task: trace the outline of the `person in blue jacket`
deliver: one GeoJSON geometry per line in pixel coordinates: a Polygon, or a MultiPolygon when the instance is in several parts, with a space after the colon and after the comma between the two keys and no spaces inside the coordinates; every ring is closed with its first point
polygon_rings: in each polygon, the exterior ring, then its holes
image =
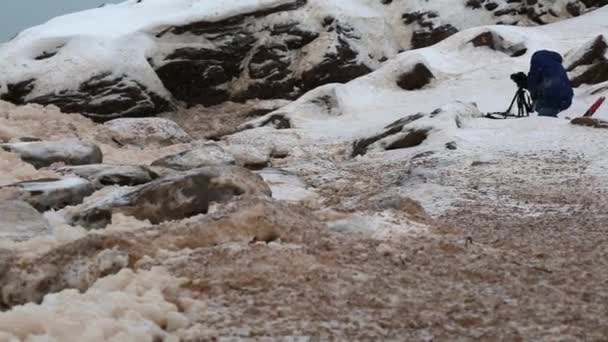
{"type": "Polygon", "coordinates": [[[561,55],[556,52],[545,50],[541,50],[534,53],[531,59],[530,69],[527,79],[527,86],[533,103],[533,107],[539,116],[544,116],[557,117],[558,113],[569,108],[572,102],[573,92],[571,84],[567,74],[562,64],[563,60],[561,55]]]}

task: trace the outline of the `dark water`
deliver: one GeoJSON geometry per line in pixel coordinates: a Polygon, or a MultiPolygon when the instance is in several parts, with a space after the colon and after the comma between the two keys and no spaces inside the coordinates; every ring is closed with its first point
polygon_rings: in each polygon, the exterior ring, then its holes
{"type": "Polygon", "coordinates": [[[104,3],[117,3],[121,0],[0,0],[0,42],[7,41],[21,31],[32,26],[41,24],[56,16],[69,13],[97,7],[104,3]]]}

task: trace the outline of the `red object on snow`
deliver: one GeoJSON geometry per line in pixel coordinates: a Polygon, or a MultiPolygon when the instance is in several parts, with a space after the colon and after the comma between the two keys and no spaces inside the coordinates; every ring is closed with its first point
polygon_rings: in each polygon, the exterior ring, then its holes
{"type": "Polygon", "coordinates": [[[591,117],[597,110],[602,104],[605,100],[605,97],[600,97],[597,101],[593,103],[591,107],[587,110],[583,116],[584,117],[591,117]]]}

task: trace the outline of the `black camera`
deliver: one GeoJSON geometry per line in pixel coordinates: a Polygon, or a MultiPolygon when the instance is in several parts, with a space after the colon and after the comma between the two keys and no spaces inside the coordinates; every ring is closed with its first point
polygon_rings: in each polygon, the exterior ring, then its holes
{"type": "Polygon", "coordinates": [[[511,74],[510,79],[515,82],[518,88],[520,88],[527,89],[528,85],[527,75],[523,72],[519,72],[517,73],[511,74]]]}

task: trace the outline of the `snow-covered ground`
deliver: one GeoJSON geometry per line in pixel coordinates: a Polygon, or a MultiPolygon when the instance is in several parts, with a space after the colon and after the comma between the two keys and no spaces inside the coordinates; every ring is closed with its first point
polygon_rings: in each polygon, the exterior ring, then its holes
{"type": "MultiPolygon", "coordinates": [[[[24,242],[0,242],[1,305],[12,306],[0,314],[0,341],[71,340],[194,340],[221,338],[327,339],[490,340],[600,340],[605,337],[607,243],[605,207],[608,203],[607,130],[572,125],[566,118],[579,116],[599,96],[608,92],[607,83],[577,87],[573,105],[557,119],[537,117],[489,121],[482,114],[506,109],[516,89],[508,75],[527,70],[531,54],[540,49],[551,49],[567,55],[607,31],[608,6],[579,17],[540,27],[482,26],[462,31],[436,45],[399,54],[372,73],[345,84],[327,84],[278,109],[242,124],[242,131],[219,138],[218,147],[244,158],[256,150],[255,161],[270,159],[270,168],[256,171],[270,186],[274,198],[257,197],[211,207],[208,214],[156,224],[116,214],[107,229],[97,232],[68,226],[62,214],[80,207],[45,213],[55,234],[24,242]],[[516,57],[484,47],[474,47],[470,41],[488,30],[503,38],[507,46],[526,46],[526,54],[516,57]],[[397,85],[400,76],[420,63],[435,77],[420,89],[406,91],[397,85]],[[264,124],[277,115],[290,124],[279,129],[264,124]],[[354,145],[377,135],[362,153],[353,153],[354,145]],[[425,138],[412,145],[398,146],[411,133],[425,138]],[[399,119],[404,128],[390,132],[399,119]]],[[[47,140],[76,137],[97,142],[108,162],[147,165],[162,157],[197,147],[195,142],[165,147],[118,145],[107,129],[86,119],[58,113],[57,108],[34,106],[17,107],[1,102],[0,138],[7,141],[29,136],[47,140]]],[[[242,1],[236,6],[215,2],[143,0],[104,7],[90,12],[127,22],[119,31],[103,30],[109,44],[121,44],[121,38],[132,35],[135,43],[120,47],[134,52],[147,25],[170,25],[201,12],[199,19],[217,18],[288,1],[242,1]]],[[[68,34],[66,28],[78,22],[84,35],[102,36],[86,12],[60,18],[21,34],[9,48],[28,51],[19,44],[39,43],[41,38],[68,34]]],[[[59,175],[52,168],[34,169],[8,152],[0,151],[0,184],[59,175]]],[[[356,17],[378,16],[374,0],[324,2],[324,6],[356,17]]],[[[86,200],[117,195],[128,188],[109,186],[86,200]]],[[[196,139],[198,130],[180,113],[183,128],[196,139]]],[[[602,108],[595,116],[608,120],[608,110],[602,108]]],[[[103,37],[81,42],[99,44],[103,37]]],[[[2,189],[0,198],[12,196],[2,189]]],[[[434,4],[441,10],[447,2],[434,4]]]]}

